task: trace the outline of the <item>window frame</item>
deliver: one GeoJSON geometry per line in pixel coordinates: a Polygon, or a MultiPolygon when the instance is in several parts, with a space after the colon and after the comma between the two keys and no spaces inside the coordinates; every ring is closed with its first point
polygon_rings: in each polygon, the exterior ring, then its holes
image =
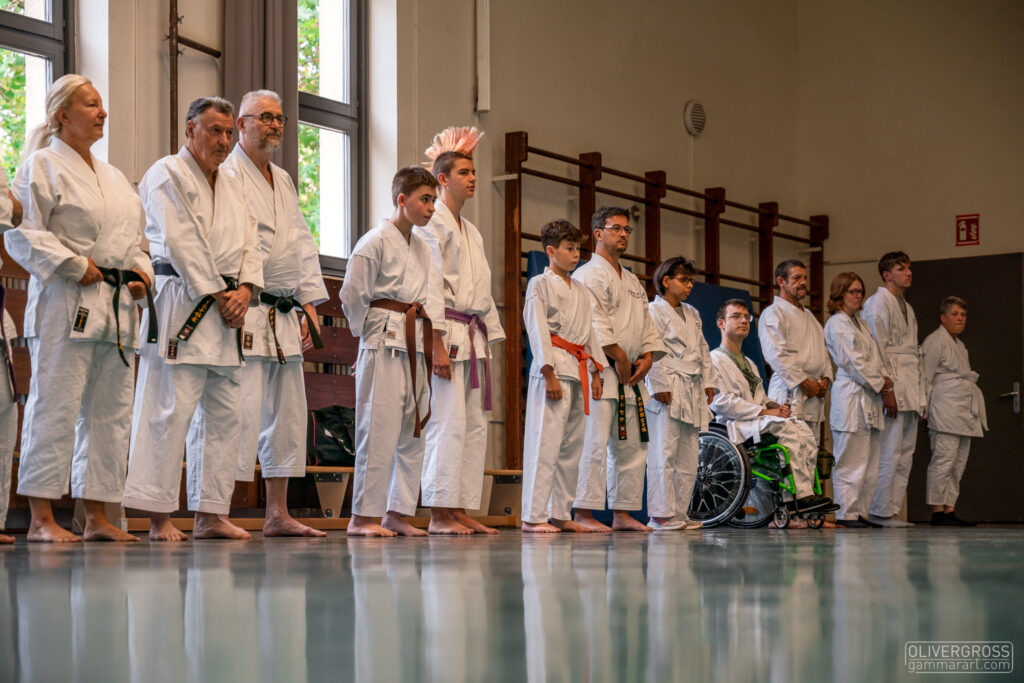
{"type": "Polygon", "coordinates": [[[0,47],[10,50],[34,55],[46,59],[49,65],[49,82],[75,70],[74,32],[75,0],[48,0],[50,22],[0,10],[0,47]]]}
{"type": "MultiPolygon", "coordinates": [[[[356,242],[366,231],[366,186],[363,180],[366,176],[367,156],[365,113],[367,34],[366,12],[361,0],[349,0],[349,104],[298,90],[298,122],[344,133],[349,135],[351,156],[350,163],[350,195],[352,199],[349,211],[350,236],[353,241],[347,246],[350,252],[356,242]]],[[[319,254],[322,273],[329,276],[344,276],[348,258],[319,254]]]]}

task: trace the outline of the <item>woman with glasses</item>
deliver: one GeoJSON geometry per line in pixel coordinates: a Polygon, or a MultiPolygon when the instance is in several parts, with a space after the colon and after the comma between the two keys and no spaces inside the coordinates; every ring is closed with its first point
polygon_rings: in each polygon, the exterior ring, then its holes
{"type": "Polygon", "coordinates": [[[876,489],[880,446],[880,432],[883,422],[882,414],[883,394],[892,390],[892,382],[885,376],[881,354],[867,324],[860,317],[864,296],[864,282],[855,272],[841,272],[831,282],[828,309],[831,315],[824,328],[826,346],[837,367],[836,379],[832,387],[830,417],[836,462],[833,472],[834,498],[840,508],[837,512],[837,526],[859,528],[878,525],[868,521],[869,508],[876,489]]]}

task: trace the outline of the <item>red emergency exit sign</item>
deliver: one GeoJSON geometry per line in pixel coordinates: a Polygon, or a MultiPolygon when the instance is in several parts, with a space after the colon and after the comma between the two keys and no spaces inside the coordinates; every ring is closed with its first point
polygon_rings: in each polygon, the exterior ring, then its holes
{"type": "Polygon", "coordinates": [[[956,215],[956,246],[980,245],[980,214],[976,214],[956,215]]]}

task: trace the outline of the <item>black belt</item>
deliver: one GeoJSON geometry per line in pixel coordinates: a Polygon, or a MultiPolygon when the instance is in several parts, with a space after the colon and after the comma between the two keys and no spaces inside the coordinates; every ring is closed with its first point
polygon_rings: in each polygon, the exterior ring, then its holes
{"type": "MultiPolygon", "coordinates": [[[[206,295],[201,299],[177,334],[177,338],[182,341],[187,341],[201,321],[209,311],[216,299],[211,295],[206,295]]],[[[172,264],[165,262],[153,263],[154,271],[156,275],[180,277],[172,264]]],[[[236,291],[239,284],[237,278],[229,276],[221,275],[225,283],[225,291],[236,291]]],[[[242,328],[236,328],[236,340],[237,350],[240,362],[245,362],[242,350],[242,328]]]]}
{"type": "Polygon", "coordinates": [[[16,376],[8,338],[7,337],[3,322],[3,314],[6,292],[2,284],[0,284],[0,343],[3,347],[3,351],[7,373],[12,394],[12,400],[16,402],[18,394],[17,389],[16,376]]]}
{"type": "MultiPolygon", "coordinates": [[[[645,410],[641,391],[639,385],[636,384],[632,386],[637,402],[637,415],[640,434],[640,441],[644,443],[649,442],[649,437],[645,410]]],[[[624,389],[624,385],[620,382],[618,385],[618,404],[617,408],[618,426],[618,440],[627,440],[626,417],[626,405],[624,389]]]]}
{"type": "Polygon", "coordinates": [[[119,321],[119,300],[121,287],[134,282],[142,283],[145,288],[149,315],[147,335],[146,342],[155,344],[158,340],[158,328],[155,307],[151,290],[145,279],[138,273],[132,270],[119,269],[113,268],[97,267],[103,276],[103,280],[114,288],[113,301],[115,324],[117,328],[117,343],[119,354],[126,367],[132,367],[124,354],[119,321]]]}
{"type": "Polygon", "coordinates": [[[290,296],[277,296],[261,292],[259,298],[261,302],[269,305],[268,322],[274,338],[277,356],[280,364],[287,363],[278,340],[276,329],[276,311],[287,313],[294,309],[298,309],[306,318],[310,335],[315,348],[320,349],[324,346],[316,329],[313,319],[297,300],[290,296]]]}

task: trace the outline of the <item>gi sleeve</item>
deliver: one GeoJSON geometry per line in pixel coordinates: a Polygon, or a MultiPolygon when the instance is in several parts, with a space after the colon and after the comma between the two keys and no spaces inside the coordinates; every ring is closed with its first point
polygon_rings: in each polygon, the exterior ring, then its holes
{"type": "MultiPolygon", "coordinates": [[[[602,347],[618,344],[618,340],[615,337],[608,312],[609,305],[608,301],[609,295],[608,291],[597,278],[592,277],[589,273],[578,273],[573,275],[573,279],[582,284],[586,289],[590,297],[592,324],[599,342],[602,347]]],[[[592,258],[599,258],[595,254],[592,258]]]]}
{"type": "MultiPolygon", "coordinates": [[[[859,385],[876,393],[881,390],[884,383],[883,377],[867,370],[870,356],[857,349],[855,343],[855,333],[850,323],[842,324],[837,321],[835,325],[831,325],[826,332],[826,343],[836,365],[842,368],[859,385]]],[[[846,315],[841,312],[834,315],[846,315]]]]}
{"type": "Polygon", "coordinates": [[[0,233],[12,227],[13,221],[13,203],[10,198],[9,193],[9,188],[5,173],[0,172],[0,233]]]}
{"type": "Polygon", "coordinates": [[[544,275],[538,275],[531,279],[528,285],[524,300],[523,315],[524,325],[529,339],[530,347],[539,368],[549,365],[555,370],[554,348],[551,341],[549,321],[547,315],[548,305],[546,288],[541,280],[544,275]]]}
{"type": "MultiPolygon", "coordinates": [[[[671,391],[671,376],[664,368],[660,361],[656,360],[645,378],[648,390],[652,394],[671,391]]],[[[669,324],[653,304],[648,304],[648,313],[647,318],[659,339],[667,335],[671,332],[669,324]]],[[[663,350],[659,358],[665,355],[663,350]]],[[[645,343],[647,337],[645,331],[645,343]]]]}
{"type": "Polygon", "coordinates": [[[930,335],[925,340],[922,346],[922,380],[925,391],[925,404],[930,406],[936,376],[941,366],[947,359],[946,346],[940,342],[937,335],[930,335]]]}
{"type": "Polygon", "coordinates": [[[293,229],[298,230],[298,237],[296,246],[299,256],[299,283],[295,297],[299,303],[303,305],[311,303],[315,306],[325,302],[329,297],[324,283],[319,260],[319,253],[312,233],[300,209],[293,188],[292,192],[295,198],[292,222],[293,229]]]}
{"type": "Polygon", "coordinates": [[[650,312],[649,306],[645,306],[643,312],[644,326],[641,353],[652,352],[652,360],[657,360],[666,355],[666,349],[661,340],[662,334],[654,324],[650,312]]]}
{"type": "Polygon", "coordinates": [[[431,255],[431,264],[429,264],[429,284],[425,306],[426,312],[433,325],[433,329],[444,335],[446,334],[443,268],[445,250],[450,249],[451,235],[441,233],[435,228],[433,223],[429,223],[425,226],[414,228],[414,233],[425,242],[431,255]]]}
{"type": "Polygon", "coordinates": [[[876,342],[882,357],[882,361],[890,377],[895,378],[893,363],[890,357],[889,349],[891,345],[891,338],[888,311],[885,304],[880,299],[877,303],[873,301],[871,306],[865,306],[862,312],[862,320],[867,323],[876,342]]]}
{"type": "Polygon", "coordinates": [[[763,407],[762,405],[746,398],[737,391],[737,389],[729,379],[728,371],[722,364],[733,362],[729,359],[712,356],[712,363],[714,371],[714,381],[719,390],[715,395],[710,406],[715,414],[725,419],[733,421],[739,421],[757,419],[763,407]]]}
{"type": "Polygon", "coordinates": [[[254,214],[247,208],[246,212],[247,220],[241,263],[238,278],[239,283],[248,283],[252,285],[252,294],[249,305],[253,307],[260,305],[259,297],[263,287],[263,262],[258,233],[258,221],[254,214]]]}
{"type": "Polygon", "coordinates": [[[379,246],[374,244],[374,248],[368,253],[357,252],[350,256],[340,294],[342,308],[348,321],[351,333],[357,337],[361,336],[367,315],[373,295],[373,289],[380,266],[380,257],[376,252],[379,246]]]}
{"type": "Polygon", "coordinates": [[[782,316],[770,307],[761,316],[758,326],[758,332],[764,358],[771,366],[775,373],[779,375],[790,391],[809,378],[800,366],[798,349],[791,347],[788,342],[782,322],[782,316]]]}

